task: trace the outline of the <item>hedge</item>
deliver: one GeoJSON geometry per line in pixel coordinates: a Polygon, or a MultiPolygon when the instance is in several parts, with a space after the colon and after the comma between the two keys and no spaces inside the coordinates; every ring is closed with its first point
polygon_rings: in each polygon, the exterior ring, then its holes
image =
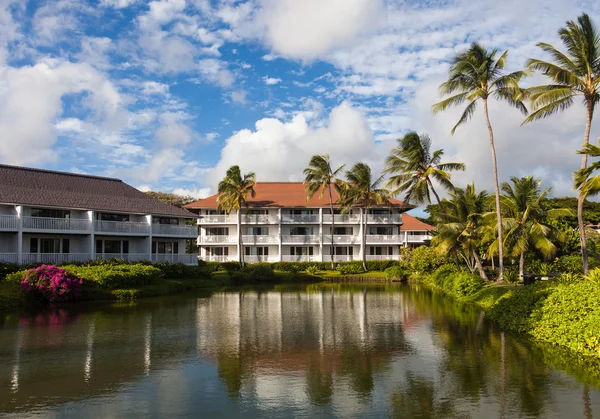
{"type": "Polygon", "coordinates": [[[93,283],[101,287],[110,289],[134,287],[146,285],[158,279],[163,275],[159,268],[149,265],[135,264],[137,265],[93,266],[75,266],[69,265],[63,266],[66,270],[83,279],[85,283],[93,283]]]}

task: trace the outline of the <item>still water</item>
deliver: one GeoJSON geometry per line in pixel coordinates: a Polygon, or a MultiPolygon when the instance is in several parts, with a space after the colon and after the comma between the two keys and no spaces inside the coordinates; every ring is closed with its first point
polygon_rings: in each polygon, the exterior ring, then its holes
{"type": "Polygon", "coordinates": [[[204,295],[151,299],[127,305],[89,305],[40,313],[0,316],[0,417],[78,418],[183,417],[228,418],[357,417],[440,418],[600,418],[600,393],[595,380],[573,360],[531,346],[528,342],[493,329],[473,306],[462,306],[418,287],[398,286],[371,286],[311,285],[298,288],[243,289],[204,295]]]}

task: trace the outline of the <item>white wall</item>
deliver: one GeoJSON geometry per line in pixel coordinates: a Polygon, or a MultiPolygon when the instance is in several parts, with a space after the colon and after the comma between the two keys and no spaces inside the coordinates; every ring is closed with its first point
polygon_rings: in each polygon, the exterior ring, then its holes
{"type": "Polygon", "coordinates": [[[39,239],[69,239],[69,253],[90,253],[90,243],[88,235],[73,235],[63,234],[59,235],[55,234],[45,234],[27,233],[23,233],[23,238],[22,253],[30,253],[30,238],[37,238],[39,247],[39,239]]]}
{"type": "Polygon", "coordinates": [[[10,233],[0,232],[0,253],[17,253],[17,233],[10,233]]]}
{"type": "Polygon", "coordinates": [[[1,205],[0,203],[0,215],[11,215],[16,216],[17,214],[16,209],[14,205],[1,205]]]}

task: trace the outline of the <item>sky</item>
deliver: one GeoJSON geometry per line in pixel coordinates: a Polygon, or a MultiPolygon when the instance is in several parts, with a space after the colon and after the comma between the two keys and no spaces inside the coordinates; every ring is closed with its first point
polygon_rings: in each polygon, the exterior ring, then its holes
{"type": "MultiPolygon", "coordinates": [[[[596,0],[437,0],[426,1],[376,0],[49,0],[0,0],[0,163],[121,178],[137,188],[204,197],[215,192],[217,184],[229,166],[238,164],[244,172],[255,171],[258,181],[302,181],[302,170],[313,154],[329,154],[336,165],[366,162],[378,173],[397,138],[412,130],[430,135],[434,148],[444,148],[447,161],[465,161],[468,171],[452,175],[457,187],[475,181],[478,188],[493,190],[489,141],[481,110],[452,136],[450,130],[460,116],[460,108],[433,116],[430,107],[439,100],[438,86],[444,81],[452,57],[476,41],[491,49],[508,50],[507,71],[522,69],[529,57],[548,58],[535,44],[542,41],[561,46],[556,30],[585,10],[600,26],[600,3],[596,0]]],[[[555,117],[521,127],[523,116],[504,104],[490,103],[490,117],[495,131],[501,182],[513,176],[535,175],[544,178],[544,186],[553,188],[553,196],[573,195],[571,175],[581,162],[575,151],[582,142],[585,113],[579,101],[572,109],[555,117]]],[[[599,116],[592,126],[592,142],[600,136],[599,116]]],[[[542,83],[542,76],[535,76],[524,84],[542,83]]]]}

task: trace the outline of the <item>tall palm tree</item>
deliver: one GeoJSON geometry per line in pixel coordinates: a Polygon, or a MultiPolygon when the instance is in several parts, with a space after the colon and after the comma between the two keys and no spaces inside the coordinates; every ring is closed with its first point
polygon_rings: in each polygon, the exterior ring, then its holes
{"type": "Polygon", "coordinates": [[[323,197],[325,190],[328,190],[331,216],[331,267],[334,268],[335,247],[334,240],[334,228],[335,224],[334,219],[333,197],[332,190],[332,184],[339,184],[340,180],[337,176],[344,169],[344,164],[333,171],[330,159],[328,155],[316,155],[311,158],[308,166],[304,171],[307,197],[307,201],[313,198],[313,196],[319,191],[319,198],[323,197]]]}
{"type": "Polygon", "coordinates": [[[363,269],[367,272],[366,259],[366,234],[369,209],[375,205],[385,205],[390,206],[389,195],[389,191],[381,186],[383,182],[383,175],[374,180],[371,169],[366,163],[356,163],[351,169],[346,172],[346,183],[340,185],[340,206],[344,213],[357,206],[360,210],[360,223],[362,231],[361,238],[361,253],[363,269]]]}
{"type": "Polygon", "coordinates": [[[254,188],[256,184],[256,176],[253,171],[242,176],[239,166],[235,165],[228,169],[224,178],[219,182],[218,187],[219,196],[217,199],[217,210],[229,214],[235,209],[237,213],[238,247],[239,262],[242,267],[244,266],[244,253],[241,228],[241,211],[243,207],[247,207],[247,202],[249,197],[254,198],[256,194],[254,188]]]}
{"type": "MultiPolygon", "coordinates": [[[[530,87],[528,91],[534,111],[523,123],[545,118],[565,110],[572,106],[577,96],[582,97],[586,110],[586,125],[583,142],[584,147],[589,144],[590,130],[596,104],[600,101],[600,32],[595,26],[589,16],[584,13],[574,21],[567,21],[565,27],[559,29],[558,33],[566,50],[566,54],[548,43],[539,43],[538,46],[552,57],[553,63],[537,59],[530,59],[527,64],[530,69],[540,71],[546,76],[552,79],[552,84],[530,87]]],[[[583,220],[583,208],[585,196],[579,193],[577,214],[579,227],[584,273],[587,274],[589,269],[587,245],[583,220]]],[[[581,169],[585,169],[587,165],[587,154],[583,154],[581,169]]]]}
{"type": "Polygon", "coordinates": [[[444,153],[442,149],[431,152],[431,138],[425,134],[420,135],[413,131],[408,133],[402,138],[398,139],[398,146],[393,149],[387,158],[384,173],[393,175],[388,179],[386,186],[393,190],[391,194],[406,193],[404,200],[408,203],[417,204],[430,204],[430,190],[434,195],[439,205],[440,199],[431,180],[437,181],[444,189],[451,191],[454,187],[450,181],[450,171],[458,170],[465,171],[465,164],[452,162],[442,163],[441,160],[444,153]]]}
{"type": "Polygon", "coordinates": [[[483,280],[488,280],[479,256],[479,247],[482,241],[482,227],[485,223],[484,216],[488,209],[489,204],[488,193],[484,191],[477,192],[473,183],[463,188],[456,188],[450,193],[450,197],[441,201],[436,216],[438,234],[432,239],[432,245],[445,253],[452,253],[461,257],[472,272],[477,268],[483,280]]]}
{"type": "Polygon", "coordinates": [[[512,256],[519,257],[519,272],[521,279],[523,275],[525,256],[528,251],[533,248],[540,252],[546,258],[550,257],[556,253],[557,248],[549,237],[552,228],[544,222],[549,219],[573,215],[569,209],[548,209],[542,204],[552,189],[541,190],[541,179],[528,176],[523,178],[511,177],[512,185],[506,182],[502,184],[501,206],[503,214],[503,220],[506,232],[505,245],[511,250],[512,256]]]}
{"type": "MultiPolygon", "coordinates": [[[[523,92],[519,86],[520,80],[527,75],[527,71],[519,71],[507,74],[503,70],[505,66],[508,50],[498,56],[498,49],[488,50],[478,43],[473,43],[469,49],[458,54],[452,61],[449,71],[449,79],[440,86],[440,94],[449,97],[435,104],[432,109],[434,114],[444,111],[450,107],[468,103],[460,119],[451,131],[452,135],[459,125],[463,124],[470,120],[476,109],[480,100],[483,104],[484,115],[489,135],[494,181],[495,197],[499,243],[503,243],[502,221],[500,207],[500,191],[498,177],[498,168],[494,140],[494,135],[488,112],[488,102],[490,98],[506,102],[526,115],[528,111],[522,101],[523,92]]],[[[503,247],[499,246],[499,275],[498,280],[503,280],[503,247]]]]}

